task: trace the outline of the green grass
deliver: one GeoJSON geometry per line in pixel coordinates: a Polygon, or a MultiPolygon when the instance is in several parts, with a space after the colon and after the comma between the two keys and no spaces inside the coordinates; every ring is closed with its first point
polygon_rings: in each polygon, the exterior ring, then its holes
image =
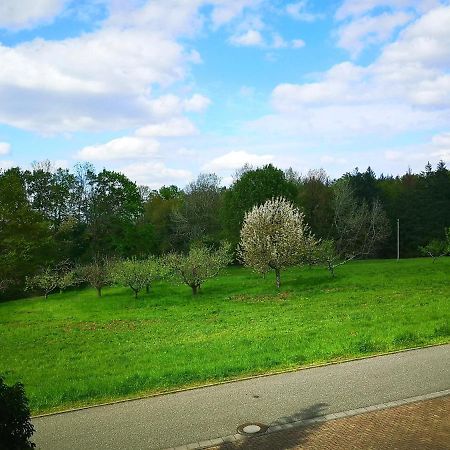
{"type": "Polygon", "coordinates": [[[226,379],[417,346],[450,342],[450,257],[433,264],[429,259],[352,262],[338,269],[336,278],[332,279],[323,268],[292,269],[282,274],[282,290],[277,293],[272,275],[264,280],[246,269],[230,268],[221,276],[206,283],[195,299],[186,286],[174,286],[164,282],[156,284],[152,293],[135,300],[130,290],[119,288],[106,289],[103,298],[98,299],[92,289],[52,295],[46,300],[39,298],[19,300],[0,304],[0,370],[9,382],[20,380],[24,382],[33,413],[44,412],[172,389],[226,379]]]}

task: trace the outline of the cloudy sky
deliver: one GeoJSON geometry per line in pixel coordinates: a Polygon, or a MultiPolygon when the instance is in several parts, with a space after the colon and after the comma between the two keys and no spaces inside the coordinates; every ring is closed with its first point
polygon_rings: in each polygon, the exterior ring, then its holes
{"type": "Polygon", "coordinates": [[[51,159],[57,166],[70,167],[80,161],[92,161],[97,168],[118,169],[139,183],[155,187],[171,183],[183,186],[200,172],[217,172],[227,184],[230,174],[247,162],[255,166],[271,162],[284,169],[290,166],[304,174],[311,168],[323,167],[333,176],[370,165],[378,173],[403,173],[409,168],[419,172],[429,159],[433,164],[442,159],[450,163],[450,0],[290,0],[0,0],[0,167],[19,165],[26,168],[35,160],[51,159]]]}

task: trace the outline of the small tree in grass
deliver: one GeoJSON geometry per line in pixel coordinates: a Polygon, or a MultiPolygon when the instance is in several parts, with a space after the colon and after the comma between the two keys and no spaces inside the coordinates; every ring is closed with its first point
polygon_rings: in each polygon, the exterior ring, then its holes
{"type": "Polygon", "coordinates": [[[336,250],[335,242],[332,240],[324,240],[316,247],[315,252],[315,257],[316,263],[325,265],[325,266],[330,273],[332,277],[335,277],[335,268],[348,262],[349,259],[342,260],[336,250]]]}
{"type": "Polygon", "coordinates": [[[123,260],[116,263],[112,266],[111,274],[114,282],[120,285],[130,287],[134,293],[134,297],[137,298],[139,292],[146,287],[147,293],[154,280],[158,278],[160,274],[159,263],[156,258],[150,258],[147,260],[139,260],[135,258],[130,258],[132,259],[123,260]]]}
{"type": "Polygon", "coordinates": [[[207,280],[217,275],[221,269],[225,267],[231,262],[230,245],[224,242],[217,250],[209,249],[204,245],[192,246],[188,254],[170,254],[165,256],[165,264],[170,274],[178,281],[191,287],[193,295],[197,294],[202,284],[207,280]]]}
{"type": "Polygon", "coordinates": [[[32,291],[36,290],[43,293],[45,299],[47,299],[49,294],[59,287],[60,279],[59,274],[55,270],[50,267],[47,267],[39,273],[31,277],[28,277],[26,281],[26,289],[32,291]]]}
{"type": "Polygon", "coordinates": [[[445,230],[445,240],[439,240],[435,239],[431,241],[426,245],[422,247],[419,247],[419,250],[423,255],[431,257],[434,264],[437,258],[450,254],[450,228],[445,230]]]}
{"type": "Polygon", "coordinates": [[[94,288],[96,289],[98,297],[102,297],[102,289],[112,283],[111,272],[110,268],[111,264],[107,259],[103,259],[97,258],[91,263],[81,267],[77,269],[78,279],[83,282],[86,282],[94,288]]]}
{"type": "Polygon", "coordinates": [[[422,247],[419,247],[419,250],[423,255],[432,257],[433,263],[440,257],[445,256],[448,252],[448,247],[446,242],[435,239],[431,241],[426,245],[422,247]]]}
{"type": "Polygon", "coordinates": [[[20,383],[10,386],[6,385],[2,377],[0,377],[0,449],[11,450],[22,450],[35,448],[35,444],[30,441],[34,428],[30,420],[30,411],[27,398],[26,398],[23,385],[20,383]]]}
{"type": "Polygon", "coordinates": [[[308,262],[311,252],[311,248],[316,245],[316,241],[304,219],[303,214],[289,202],[282,198],[276,198],[268,201],[246,213],[241,231],[240,245],[238,254],[244,264],[263,274],[273,270],[276,276],[276,286],[280,289],[281,281],[281,271],[287,267],[299,264],[303,262],[308,262]]]}

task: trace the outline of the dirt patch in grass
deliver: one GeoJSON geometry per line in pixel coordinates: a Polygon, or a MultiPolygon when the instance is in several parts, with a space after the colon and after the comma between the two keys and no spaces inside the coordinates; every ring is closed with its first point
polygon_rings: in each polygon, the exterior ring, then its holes
{"type": "Polygon", "coordinates": [[[290,299],[292,293],[288,292],[280,292],[274,295],[265,295],[243,294],[238,294],[228,297],[228,300],[236,302],[252,303],[273,302],[282,302],[290,299]]]}

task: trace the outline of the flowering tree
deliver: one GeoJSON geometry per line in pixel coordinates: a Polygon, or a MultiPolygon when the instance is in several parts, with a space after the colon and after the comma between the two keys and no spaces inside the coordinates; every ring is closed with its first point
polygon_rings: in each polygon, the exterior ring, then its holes
{"type": "Polygon", "coordinates": [[[244,264],[263,274],[275,270],[277,289],[281,283],[280,276],[281,270],[287,267],[299,264],[308,260],[312,248],[317,242],[311,233],[309,227],[305,222],[303,214],[289,202],[282,197],[270,200],[246,213],[240,235],[239,257],[244,264]]]}
{"type": "Polygon", "coordinates": [[[42,292],[46,300],[49,294],[56,289],[59,285],[60,278],[58,274],[55,270],[50,267],[46,267],[46,268],[37,274],[32,277],[28,277],[26,280],[26,290],[37,290],[42,292]]]}
{"type": "Polygon", "coordinates": [[[111,264],[107,259],[97,258],[94,261],[78,269],[77,270],[78,277],[80,282],[86,282],[90,285],[96,289],[98,298],[102,296],[102,289],[106,286],[110,285],[112,281],[111,278],[111,272],[110,268],[111,264]]]}
{"type": "Polygon", "coordinates": [[[178,281],[191,287],[193,295],[197,294],[200,287],[206,280],[217,275],[221,269],[225,267],[231,262],[230,247],[229,243],[223,243],[218,250],[209,249],[205,245],[193,246],[187,255],[174,253],[166,255],[165,262],[167,267],[170,272],[178,281]]]}
{"type": "Polygon", "coordinates": [[[161,265],[158,259],[152,257],[146,260],[139,260],[135,258],[128,259],[115,263],[111,268],[111,276],[114,282],[120,285],[130,287],[134,294],[135,298],[137,298],[139,292],[144,288],[146,288],[147,293],[153,281],[161,276],[161,265]]]}

